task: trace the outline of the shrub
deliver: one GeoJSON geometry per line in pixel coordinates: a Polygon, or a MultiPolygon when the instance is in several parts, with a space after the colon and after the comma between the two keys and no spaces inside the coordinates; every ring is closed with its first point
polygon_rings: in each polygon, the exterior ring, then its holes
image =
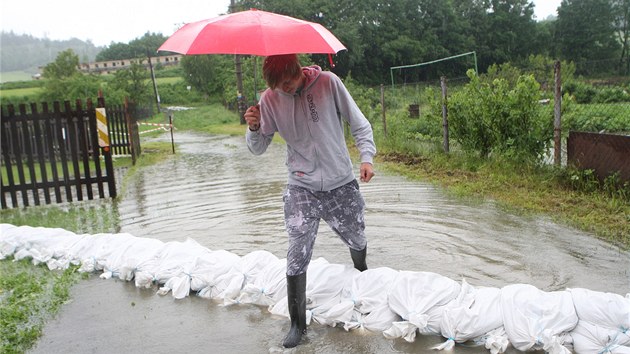
{"type": "Polygon", "coordinates": [[[486,157],[493,152],[521,158],[525,157],[539,160],[545,153],[553,133],[552,120],[545,117],[542,107],[538,103],[540,92],[540,86],[532,75],[519,76],[513,85],[508,80],[495,76],[492,81],[478,77],[472,69],[468,73],[471,81],[463,89],[453,93],[449,99],[448,105],[449,115],[449,125],[453,138],[457,140],[465,151],[476,152],[481,156],[486,157]]]}

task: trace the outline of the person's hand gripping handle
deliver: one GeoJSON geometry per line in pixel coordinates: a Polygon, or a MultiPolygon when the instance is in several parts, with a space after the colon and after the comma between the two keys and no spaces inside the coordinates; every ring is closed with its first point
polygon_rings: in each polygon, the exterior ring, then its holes
{"type": "Polygon", "coordinates": [[[249,127],[249,130],[254,131],[256,131],[260,129],[260,109],[259,103],[255,105],[250,107],[245,111],[244,117],[249,127]]]}

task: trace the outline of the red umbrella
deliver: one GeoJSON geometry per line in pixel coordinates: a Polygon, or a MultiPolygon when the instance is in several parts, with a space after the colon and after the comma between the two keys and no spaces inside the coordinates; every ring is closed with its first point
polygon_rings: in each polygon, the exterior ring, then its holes
{"type": "Polygon", "coordinates": [[[204,54],[243,54],[264,56],[297,53],[324,53],[333,54],[346,49],[340,41],[328,30],[319,24],[269,12],[252,9],[253,10],[239,12],[225,15],[184,25],[164,42],[158,51],[169,51],[187,55],[204,54]]]}

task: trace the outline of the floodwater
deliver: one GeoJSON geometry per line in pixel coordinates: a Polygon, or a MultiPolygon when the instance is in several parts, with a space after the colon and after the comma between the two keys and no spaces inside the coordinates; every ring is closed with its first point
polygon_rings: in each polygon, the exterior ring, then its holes
{"type": "MultiPolygon", "coordinates": [[[[369,184],[360,183],[366,203],[366,231],[368,238],[368,266],[417,271],[430,271],[477,286],[499,287],[517,283],[531,284],[546,291],[578,287],[624,295],[630,291],[630,254],[597,239],[592,235],[555,223],[544,217],[522,216],[502,209],[489,202],[475,202],[452,197],[431,185],[381,171],[376,164],[377,174],[369,184]]],[[[243,137],[224,137],[175,132],[175,142],[179,144],[176,158],[141,170],[128,184],[117,207],[121,217],[120,232],[167,241],[192,239],[212,250],[224,249],[242,256],[256,250],[267,250],[282,259],[286,256],[286,235],[284,230],[281,194],[286,182],[285,153],[283,144],[273,144],[262,156],[253,156],[246,148],[243,137]]],[[[112,307],[100,321],[139,314],[128,322],[134,324],[133,338],[144,352],[181,352],[191,350],[216,353],[256,353],[283,352],[280,344],[289,324],[288,319],[273,317],[264,309],[253,305],[224,307],[194,296],[181,300],[156,296],[154,289],[135,289],[132,283],[96,280],[82,286],[109,292],[113,303],[118,296],[133,302],[136,310],[121,315],[112,307]],[[146,320],[158,311],[169,317],[187,319],[156,327],[155,322],[146,320]],[[159,337],[163,339],[159,348],[154,347],[159,337]],[[172,336],[174,330],[180,335],[172,336]]],[[[445,341],[440,336],[418,336],[414,343],[385,339],[381,334],[348,332],[343,329],[311,324],[304,344],[291,351],[302,353],[408,353],[431,352],[430,347],[445,341]]],[[[351,263],[348,250],[323,221],[312,257],[323,257],[332,263],[351,263]]],[[[57,325],[60,333],[65,330],[63,312],[61,318],[48,329],[38,348],[42,353],[56,348],[49,336],[57,325]]],[[[117,347],[116,340],[110,340],[105,348],[98,349],[74,343],[76,350],[95,352],[137,352],[127,347],[117,347]]],[[[457,353],[487,353],[486,349],[456,345],[457,353]]],[[[79,299],[65,311],[86,313],[79,299]]],[[[94,335],[107,337],[103,329],[94,335]]],[[[166,135],[156,139],[168,141],[171,137],[166,135]]]]}
{"type": "MultiPolygon", "coordinates": [[[[373,267],[389,267],[399,270],[430,271],[458,280],[465,278],[471,285],[500,287],[515,283],[528,283],[546,291],[562,290],[568,287],[586,287],[593,290],[625,294],[630,291],[630,254],[597,239],[593,235],[551,222],[547,218],[515,215],[490,203],[469,202],[449,195],[429,184],[413,181],[381,171],[375,165],[377,176],[369,183],[360,185],[366,204],[366,232],[368,239],[368,266],[373,267]]],[[[284,230],[281,194],[286,184],[285,149],[283,144],[272,144],[264,155],[256,156],[249,153],[242,137],[221,137],[177,132],[174,139],[179,145],[176,159],[144,169],[130,184],[118,207],[121,218],[121,232],[168,241],[190,238],[211,249],[223,249],[242,255],[257,250],[264,249],[283,259],[286,255],[286,234],[284,230]]],[[[323,221],[312,257],[323,257],[332,263],[351,263],[348,250],[323,221]]]]}

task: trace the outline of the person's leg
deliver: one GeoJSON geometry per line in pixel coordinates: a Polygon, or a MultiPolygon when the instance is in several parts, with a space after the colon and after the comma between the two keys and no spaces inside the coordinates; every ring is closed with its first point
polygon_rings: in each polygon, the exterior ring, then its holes
{"type": "Polygon", "coordinates": [[[328,193],[326,198],[323,202],[324,210],[323,218],[350,249],[351,258],[356,269],[363,271],[367,269],[366,259],[367,249],[367,240],[365,234],[364,212],[365,204],[362,195],[360,194],[358,182],[355,180],[328,193]]]}
{"type": "Polygon", "coordinates": [[[312,254],[313,247],[316,237],[319,224],[321,207],[316,197],[309,191],[303,188],[288,185],[283,197],[284,203],[285,224],[289,240],[287,255],[287,292],[288,306],[291,322],[291,327],[283,342],[283,346],[287,348],[295,347],[300,343],[302,335],[306,333],[306,273],[312,254]]]}

